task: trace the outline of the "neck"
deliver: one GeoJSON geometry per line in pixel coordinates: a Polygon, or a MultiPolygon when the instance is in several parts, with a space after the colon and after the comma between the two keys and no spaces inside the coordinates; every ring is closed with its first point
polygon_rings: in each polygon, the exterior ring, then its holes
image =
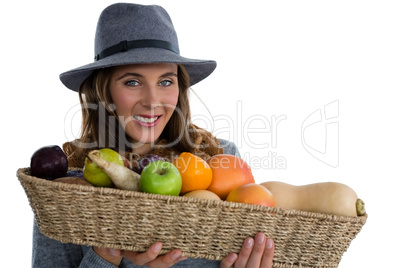
{"type": "Polygon", "coordinates": [[[140,154],[144,155],[149,153],[152,149],[152,147],[150,143],[145,143],[143,144],[137,143],[133,145],[132,153],[140,154]]]}

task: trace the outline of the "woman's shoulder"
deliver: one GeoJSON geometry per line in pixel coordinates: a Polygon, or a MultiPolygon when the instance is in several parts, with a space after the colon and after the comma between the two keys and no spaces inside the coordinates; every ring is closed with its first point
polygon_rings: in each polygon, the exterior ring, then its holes
{"type": "Polygon", "coordinates": [[[220,142],[220,147],[223,148],[224,154],[229,154],[237,156],[237,157],[241,157],[240,154],[240,153],[235,143],[227,140],[218,138],[219,144],[220,142]]]}

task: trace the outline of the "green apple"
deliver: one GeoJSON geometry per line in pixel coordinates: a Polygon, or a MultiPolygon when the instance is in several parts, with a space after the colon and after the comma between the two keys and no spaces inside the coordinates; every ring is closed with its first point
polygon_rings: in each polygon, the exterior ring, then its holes
{"type": "Polygon", "coordinates": [[[140,190],[143,192],[157,194],[178,196],[181,190],[182,182],[180,173],[176,167],[172,163],[165,161],[159,160],[150,163],[146,165],[141,174],[140,183],[140,190]]]}
{"type": "MultiPolygon", "coordinates": [[[[83,171],[84,178],[94,186],[103,187],[113,187],[114,185],[112,181],[106,173],[92,161],[87,157],[85,160],[85,165],[83,171]]],[[[108,148],[104,148],[99,150],[101,158],[107,161],[115,163],[124,166],[124,162],[120,154],[113,150],[108,148]]]]}

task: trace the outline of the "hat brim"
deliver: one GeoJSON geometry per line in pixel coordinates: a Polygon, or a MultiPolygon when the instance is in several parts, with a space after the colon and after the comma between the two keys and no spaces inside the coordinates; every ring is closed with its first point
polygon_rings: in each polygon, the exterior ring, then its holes
{"type": "Polygon", "coordinates": [[[98,61],[76,68],[60,74],[60,79],[66,87],[74,91],[78,91],[83,81],[91,75],[94,70],[115,66],[133,64],[162,63],[175,63],[184,65],[185,68],[190,77],[190,84],[191,86],[199,82],[209,76],[216,68],[216,62],[212,60],[201,60],[186,58],[168,50],[157,48],[140,48],[118,53],[107,57],[98,61]]]}

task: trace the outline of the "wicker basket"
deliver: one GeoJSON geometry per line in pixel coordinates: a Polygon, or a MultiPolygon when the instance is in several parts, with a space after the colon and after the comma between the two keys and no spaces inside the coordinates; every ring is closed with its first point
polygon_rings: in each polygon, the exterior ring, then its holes
{"type": "Polygon", "coordinates": [[[163,245],[162,254],[176,248],[182,249],[184,255],[194,258],[204,258],[219,261],[232,252],[239,252],[245,238],[263,232],[275,241],[274,267],[337,267],[343,255],[366,221],[367,215],[356,217],[347,217],[275,208],[213,200],[205,200],[183,197],[157,195],[116,189],[77,185],[49,181],[30,176],[29,167],[17,170],[17,175],[27,195],[39,228],[44,235],[62,242],[94,246],[98,246],[137,251],[145,251],[154,241],[161,241],[163,245]]]}

